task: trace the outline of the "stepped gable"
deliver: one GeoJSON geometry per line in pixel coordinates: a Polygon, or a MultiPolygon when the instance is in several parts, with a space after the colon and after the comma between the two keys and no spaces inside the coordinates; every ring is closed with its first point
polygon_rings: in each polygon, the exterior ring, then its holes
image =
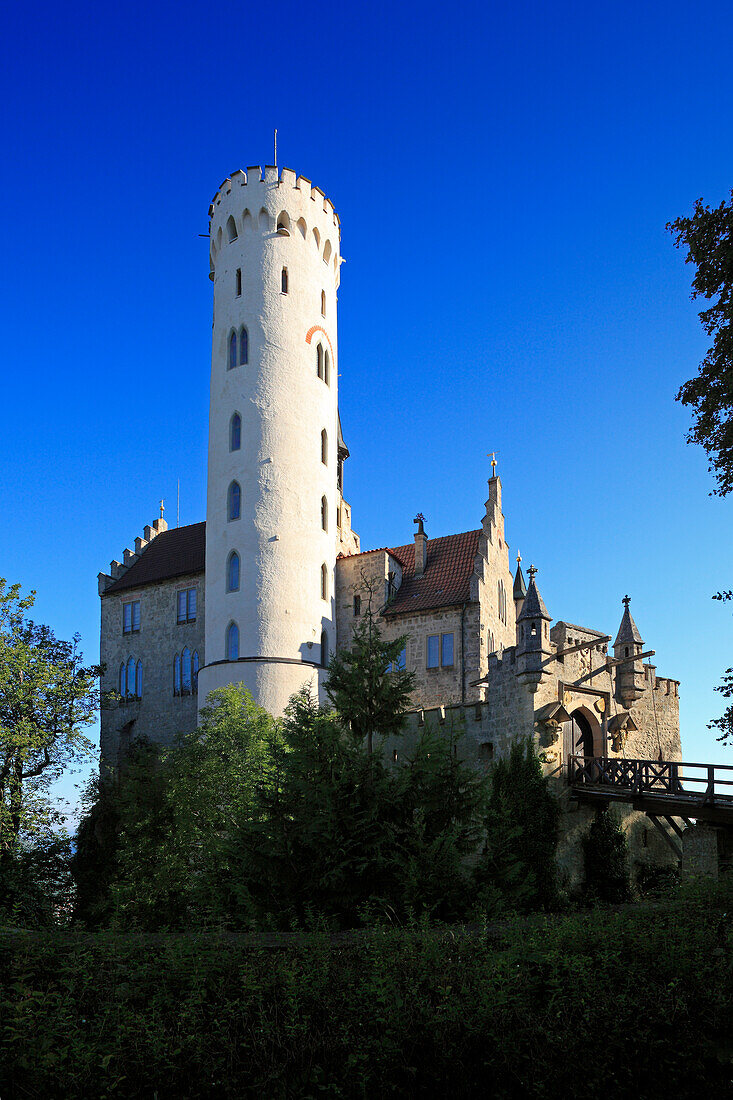
{"type": "Polygon", "coordinates": [[[427,540],[427,562],[425,570],[421,576],[414,575],[415,544],[389,548],[388,552],[404,566],[402,582],[393,600],[383,611],[384,616],[402,615],[458,605],[471,601],[471,583],[481,530],[476,530],[427,540]]]}
{"type": "Polygon", "coordinates": [[[205,521],[168,530],[161,533],[146,547],[144,552],[123,575],[107,588],[104,595],[111,594],[174,578],[186,574],[203,573],[205,569],[205,521]]]}

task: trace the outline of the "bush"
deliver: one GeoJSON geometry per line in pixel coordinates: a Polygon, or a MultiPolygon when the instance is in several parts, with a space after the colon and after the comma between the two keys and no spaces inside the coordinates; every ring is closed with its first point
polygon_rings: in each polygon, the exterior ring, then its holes
{"type": "Polygon", "coordinates": [[[13,933],[0,938],[0,1095],[80,1098],[243,1098],[419,1096],[577,1098],[598,1094],[620,1100],[696,1100],[702,1091],[730,1096],[733,938],[729,896],[710,890],[649,908],[561,917],[517,918],[498,929],[463,934],[417,931],[281,936],[13,933]]]}
{"type": "Polygon", "coordinates": [[[625,834],[614,811],[608,807],[597,810],[588,832],[582,841],[585,867],[585,893],[590,901],[598,900],[613,903],[628,901],[631,895],[628,862],[628,846],[625,834]]]}

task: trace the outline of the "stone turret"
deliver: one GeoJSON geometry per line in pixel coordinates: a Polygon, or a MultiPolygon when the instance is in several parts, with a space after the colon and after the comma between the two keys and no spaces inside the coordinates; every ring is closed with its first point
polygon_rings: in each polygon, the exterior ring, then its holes
{"type": "MultiPolygon", "coordinates": [[[[514,580],[513,589],[513,597],[515,608],[515,619],[518,621],[527,592],[524,576],[521,567],[521,555],[517,554],[517,568],[514,580]]],[[[517,635],[517,644],[520,638],[517,635]]]]}
{"type": "Polygon", "coordinates": [[[415,543],[415,553],[414,572],[415,576],[420,576],[424,573],[427,562],[427,537],[424,530],[424,517],[422,513],[418,513],[413,522],[418,523],[418,529],[415,533],[414,537],[415,543]]]}
{"type": "Polygon", "coordinates": [[[535,583],[536,568],[532,566],[528,569],[529,584],[517,622],[517,652],[518,674],[520,680],[528,685],[531,691],[536,691],[543,674],[543,662],[552,654],[549,632],[549,624],[552,620],[535,583]]]}
{"type": "MultiPolygon", "coordinates": [[[[616,667],[616,695],[626,709],[640,697],[645,689],[645,681],[643,661],[629,661],[616,667]]],[[[629,609],[630,597],[623,597],[624,610],[618,633],[613,646],[615,660],[623,660],[643,651],[643,640],[629,609]]]]}

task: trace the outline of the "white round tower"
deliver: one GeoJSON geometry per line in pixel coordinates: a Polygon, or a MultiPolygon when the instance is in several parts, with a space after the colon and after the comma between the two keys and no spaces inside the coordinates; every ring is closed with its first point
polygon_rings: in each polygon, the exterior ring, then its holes
{"type": "Polygon", "coordinates": [[[210,207],[210,249],[214,304],[208,464],[205,599],[205,665],[199,673],[199,697],[202,703],[211,689],[242,680],[258,702],[274,715],[281,714],[291,695],[308,682],[322,695],[323,666],[335,644],[335,571],[338,493],[338,375],[336,307],[340,260],[338,216],[323,192],[289,169],[257,168],[236,172],[222,184],[210,207]]]}

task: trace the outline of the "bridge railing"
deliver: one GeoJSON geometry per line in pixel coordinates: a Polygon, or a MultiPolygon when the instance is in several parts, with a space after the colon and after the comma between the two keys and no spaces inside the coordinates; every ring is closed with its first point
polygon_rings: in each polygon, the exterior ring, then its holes
{"type": "Polygon", "coordinates": [[[692,799],[707,804],[714,802],[733,802],[733,765],[728,765],[621,758],[570,756],[568,762],[568,781],[575,786],[610,786],[622,790],[641,793],[662,794],[692,799]]]}

